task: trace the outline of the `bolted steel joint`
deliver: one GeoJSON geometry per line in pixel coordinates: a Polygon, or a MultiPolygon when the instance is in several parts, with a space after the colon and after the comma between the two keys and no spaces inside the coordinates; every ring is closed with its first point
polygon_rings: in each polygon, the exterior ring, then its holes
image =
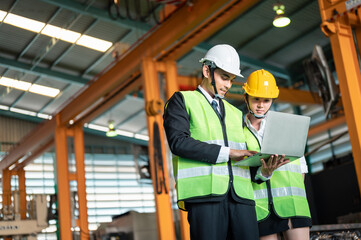
{"type": "Polygon", "coordinates": [[[162,114],[163,112],[164,106],[164,102],[160,99],[154,99],[146,102],[145,110],[147,115],[150,116],[154,116],[158,114],[162,114]]]}

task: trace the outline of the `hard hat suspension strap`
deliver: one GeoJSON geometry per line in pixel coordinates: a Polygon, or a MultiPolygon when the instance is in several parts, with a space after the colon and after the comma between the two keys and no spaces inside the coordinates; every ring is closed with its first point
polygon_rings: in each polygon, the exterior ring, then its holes
{"type": "Polygon", "coordinates": [[[209,62],[212,63],[208,65],[209,69],[210,69],[211,79],[212,80],[211,83],[214,89],[215,97],[220,98],[218,99],[222,99],[225,97],[220,95],[219,96],[217,89],[215,80],[214,76],[214,72],[217,67],[216,66],[213,62],[209,62]]]}

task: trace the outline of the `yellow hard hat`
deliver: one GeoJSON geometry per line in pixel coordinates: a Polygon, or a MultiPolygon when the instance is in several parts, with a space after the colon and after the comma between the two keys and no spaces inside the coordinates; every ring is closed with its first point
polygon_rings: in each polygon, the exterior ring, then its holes
{"type": "Polygon", "coordinates": [[[279,94],[279,90],[276,84],[276,81],[273,75],[269,72],[263,69],[259,70],[258,70],[251,73],[243,87],[243,88],[247,94],[254,97],[269,98],[277,98],[279,94]]]}

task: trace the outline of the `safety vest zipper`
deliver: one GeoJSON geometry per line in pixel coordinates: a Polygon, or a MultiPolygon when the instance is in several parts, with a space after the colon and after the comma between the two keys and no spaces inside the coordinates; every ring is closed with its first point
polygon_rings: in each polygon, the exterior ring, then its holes
{"type": "MultiPolygon", "coordinates": [[[[220,115],[217,114],[218,117],[220,121],[222,128],[222,130],[224,141],[225,146],[227,147],[229,146],[228,141],[227,135],[226,128],[224,121],[225,115],[225,111],[223,111],[224,113],[221,118],[220,115]]],[[[230,188],[233,183],[233,173],[232,168],[231,161],[228,161],[227,164],[229,172],[229,176],[230,178],[229,180],[230,184],[227,191],[229,191],[230,188]]]]}
{"type": "Polygon", "coordinates": [[[271,180],[267,180],[266,182],[267,188],[268,197],[269,205],[272,206],[273,204],[273,198],[271,190],[270,181],[271,180]]]}

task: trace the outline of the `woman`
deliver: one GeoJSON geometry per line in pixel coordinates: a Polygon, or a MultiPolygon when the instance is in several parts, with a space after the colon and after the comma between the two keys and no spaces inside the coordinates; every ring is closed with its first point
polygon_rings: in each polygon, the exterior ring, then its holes
{"type": "MultiPolygon", "coordinates": [[[[260,240],[278,240],[278,235],[282,233],[286,240],[302,240],[309,239],[309,228],[311,225],[311,218],[304,185],[304,174],[307,173],[307,166],[304,157],[284,165],[273,172],[272,177],[267,182],[263,182],[259,184],[253,183],[256,206],[257,219],[259,226],[260,240]]],[[[247,146],[249,150],[260,151],[262,140],[267,119],[267,114],[272,104],[279,94],[275,79],[271,73],[262,69],[252,73],[243,87],[245,91],[245,99],[249,112],[245,118],[245,124],[244,131],[246,138],[247,146]]]]}

